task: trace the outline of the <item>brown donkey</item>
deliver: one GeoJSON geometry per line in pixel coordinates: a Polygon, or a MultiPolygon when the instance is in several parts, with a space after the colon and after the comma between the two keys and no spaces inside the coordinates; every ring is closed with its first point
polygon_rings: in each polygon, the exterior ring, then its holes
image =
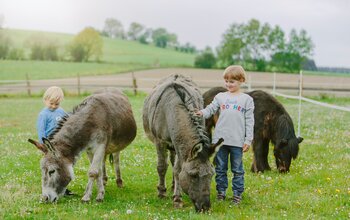
{"type": "Polygon", "coordinates": [[[98,189],[97,201],[103,201],[105,192],[103,181],[104,173],[104,162],[107,155],[113,153],[115,158],[115,167],[117,175],[117,182],[121,186],[121,181],[119,166],[119,152],[131,143],[134,139],[136,135],[136,125],[130,103],[125,95],[116,89],[105,89],[104,91],[87,97],[82,103],[74,108],[73,113],[62,120],[57,128],[48,138],[43,140],[43,144],[30,139],[28,141],[33,144],[45,154],[41,161],[42,179],[42,201],[53,202],[57,201],[60,196],[64,195],[65,190],[70,181],[74,178],[73,167],[82,152],[86,150],[91,164],[88,173],[89,178],[85,193],[82,199],[85,202],[90,201],[92,193],[93,182],[96,180],[98,189]]]}

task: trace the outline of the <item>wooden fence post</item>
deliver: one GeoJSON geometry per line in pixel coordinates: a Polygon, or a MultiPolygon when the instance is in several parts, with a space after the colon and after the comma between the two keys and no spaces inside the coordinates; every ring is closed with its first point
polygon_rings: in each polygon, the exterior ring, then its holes
{"type": "Polygon", "coordinates": [[[80,96],[80,85],[81,87],[80,82],[80,75],[78,72],[77,77],[77,85],[78,89],[77,87],[78,91],[78,96],[80,96]]]}
{"type": "Polygon", "coordinates": [[[137,83],[136,79],[134,75],[134,72],[132,72],[132,77],[133,89],[135,97],[137,94],[137,83]]]}
{"type": "Polygon", "coordinates": [[[31,87],[29,77],[29,76],[26,72],[26,78],[27,92],[28,96],[31,96],[31,87]]]}

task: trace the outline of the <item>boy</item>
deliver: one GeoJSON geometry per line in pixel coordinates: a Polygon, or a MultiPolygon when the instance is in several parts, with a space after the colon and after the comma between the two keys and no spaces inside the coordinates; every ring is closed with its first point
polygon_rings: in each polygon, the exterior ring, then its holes
{"type": "MultiPolygon", "coordinates": [[[[43,96],[43,101],[46,107],[40,111],[37,122],[37,128],[38,136],[40,143],[43,143],[42,137],[48,138],[48,137],[54,130],[57,126],[58,122],[66,115],[67,115],[63,109],[60,106],[61,100],[62,102],[64,98],[64,94],[61,88],[56,86],[53,86],[48,88],[45,92],[43,96]]],[[[67,188],[65,192],[65,195],[75,195],[67,188]]]]}
{"type": "Polygon", "coordinates": [[[44,94],[43,97],[43,101],[46,107],[40,112],[38,117],[37,124],[37,128],[38,136],[40,143],[43,143],[42,139],[43,137],[47,138],[57,126],[58,122],[66,115],[65,111],[60,107],[60,104],[64,97],[64,95],[62,89],[58,87],[54,86],[53,86],[49,88],[48,88],[44,94]]]}
{"type": "Polygon", "coordinates": [[[228,168],[228,159],[230,155],[231,170],[233,174],[232,182],[233,198],[233,204],[238,205],[241,201],[244,188],[244,172],[242,159],[243,153],[249,150],[253,138],[254,116],[254,103],[252,98],[248,95],[241,92],[240,87],[241,83],[245,82],[245,71],[241,66],[233,65],[226,68],[223,74],[225,85],[228,91],[217,94],[211,104],[204,109],[195,112],[196,115],[208,118],[220,110],[220,115],[215,128],[213,139],[213,143],[217,142],[219,138],[224,138],[224,144],[219,150],[215,157],[216,168],[215,166],[216,175],[215,179],[216,181],[217,199],[221,201],[226,199],[226,190],[228,186],[227,172],[228,168]]]}

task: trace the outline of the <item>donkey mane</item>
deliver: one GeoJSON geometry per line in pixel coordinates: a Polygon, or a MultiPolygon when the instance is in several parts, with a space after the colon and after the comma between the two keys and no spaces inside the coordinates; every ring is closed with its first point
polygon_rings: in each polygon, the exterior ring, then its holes
{"type": "Polygon", "coordinates": [[[174,90],[176,91],[183,103],[183,105],[188,112],[189,117],[193,123],[195,131],[196,131],[201,141],[204,145],[205,146],[209,146],[210,142],[210,138],[209,140],[206,130],[205,132],[205,126],[203,126],[201,117],[195,116],[194,109],[195,111],[196,106],[194,106],[194,101],[192,97],[188,92],[182,85],[175,83],[173,85],[174,90]]]}
{"type": "Polygon", "coordinates": [[[276,131],[280,133],[280,138],[288,140],[295,137],[293,123],[290,117],[286,114],[281,114],[278,118],[276,122],[276,131]]]}
{"type": "Polygon", "coordinates": [[[58,123],[56,127],[48,137],[47,139],[51,141],[52,141],[56,133],[57,134],[59,132],[64,125],[67,120],[68,120],[70,116],[75,114],[81,110],[86,106],[88,102],[91,98],[92,97],[90,97],[86,99],[81,103],[79,104],[74,107],[72,112],[69,113],[62,117],[60,121],[58,123]]]}

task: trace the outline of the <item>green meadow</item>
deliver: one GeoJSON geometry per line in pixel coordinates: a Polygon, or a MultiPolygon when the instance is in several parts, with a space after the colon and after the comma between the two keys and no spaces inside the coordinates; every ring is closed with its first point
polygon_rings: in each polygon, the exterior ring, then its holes
{"type": "MultiPolygon", "coordinates": [[[[172,204],[172,192],[168,191],[168,196],[165,200],[157,198],[157,188],[158,178],[156,166],[157,162],[155,147],[146,137],[143,130],[141,116],[142,108],[145,95],[136,96],[129,95],[138,127],[138,133],[136,138],[121,154],[121,169],[124,182],[124,188],[116,188],[112,166],[107,165],[108,180],[104,202],[98,203],[94,200],[86,204],[79,201],[83,195],[87,181],[88,163],[87,156],[83,153],[74,170],[76,178],[67,186],[77,195],[62,198],[55,204],[40,203],[41,188],[41,173],[38,165],[43,154],[27,141],[27,138],[37,138],[35,125],[37,115],[43,106],[40,96],[32,97],[17,96],[5,98],[0,98],[0,205],[0,219],[17,219],[21,218],[30,219],[348,219],[350,215],[350,116],[349,112],[339,111],[321,107],[308,103],[303,103],[302,110],[301,134],[304,140],[301,144],[298,158],[292,162],[290,174],[279,174],[276,169],[271,150],[268,158],[273,171],[257,174],[250,173],[250,166],[253,156],[251,150],[244,155],[245,177],[245,184],[246,188],[242,203],[238,206],[233,206],[229,200],[222,202],[215,201],[215,183],[213,178],[211,196],[212,207],[210,213],[196,213],[187,195],[183,196],[185,206],[180,209],[173,209],[172,204]]],[[[297,127],[298,101],[283,99],[278,99],[283,103],[297,127]]],[[[61,106],[68,112],[76,105],[80,103],[83,97],[71,96],[67,95],[61,106]]],[[[338,99],[334,99],[333,103],[339,105],[350,106],[350,98],[338,99]]],[[[167,174],[167,188],[171,188],[171,167],[167,174]]],[[[229,187],[228,197],[232,197],[232,192],[229,187]]],[[[96,187],[92,198],[96,196],[96,187]]]]}
{"type": "MultiPolygon", "coordinates": [[[[152,45],[145,45],[138,42],[107,38],[103,38],[103,55],[100,61],[96,62],[92,60],[88,62],[78,63],[66,61],[34,61],[26,60],[22,61],[6,60],[0,60],[0,80],[25,80],[27,73],[31,79],[40,79],[65,78],[75,76],[78,74],[83,75],[90,75],[113,74],[123,72],[133,71],[143,69],[148,69],[156,67],[172,67],[176,66],[183,67],[193,67],[195,54],[180,53],[172,49],[165,49],[156,47],[152,45]]],[[[0,31],[10,38],[14,48],[23,48],[26,58],[28,59],[30,52],[27,41],[32,37],[39,36],[53,40],[58,46],[58,54],[64,60],[68,60],[68,55],[65,50],[65,46],[73,39],[74,35],[66,34],[35,31],[4,29],[0,30],[0,31]]]]}

